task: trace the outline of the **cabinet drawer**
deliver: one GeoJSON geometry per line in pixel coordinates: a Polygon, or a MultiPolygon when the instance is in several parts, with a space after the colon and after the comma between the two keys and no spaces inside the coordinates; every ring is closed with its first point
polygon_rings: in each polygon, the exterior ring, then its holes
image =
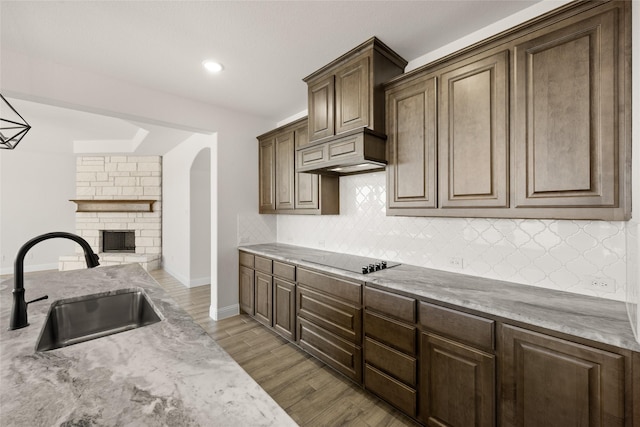
{"type": "Polygon", "coordinates": [[[495,322],[491,320],[423,302],[421,302],[419,308],[419,317],[420,325],[424,328],[435,332],[441,335],[453,338],[482,349],[490,350],[494,350],[494,334],[495,322]]]}
{"type": "Polygon", "coordinates": [[[295,282],[295,275],[296,267],[293,265],[283,263],[277,261],[273,261],[273,276],[277,276],[290,281],[295,282]]]}
{"type": "Polygon", "coordinates": [[[412,298],[402,296],[369,287],[364,287],[364,303],[365,309],[370,309],[382,313],[391,317],[411,323],[416,323],[416,300],[412,298]]]}
{"type": "Polygon", "coordinates": [[[307,166],[312,166],[316,164],[326,162],[328,157],[327,146],[323,144],[324,145],[315,146],[303,149],[297,151],[297,162],[296,166],[299,168],[307,166]]]}
{"type": "Polygon", "coordinates": [[[368,337],[365,337],[364,348],[364,356],[367,363],[387,373],[407,384],[415,388],[416,384],[416,358],[408,356],[402,353],[376,341],[368,337]]]}
{"type": "Polygon", "coordinates": [[[272,274],[272,260],[267,258],[264,258],[259,256],[255,256],[255,270],[269,274],[272,274]]]}
{"type": "Polygon", "coordinates": [[[255,255],[244,252],[239,252],[239,261],[240,265],[251,268],[253,269],[254,267],[254,256],[255,255]]]}
{"type": "Polygon", "coordinates": [[[346,281],[330,276],[314,272],[300,268],[298,268],[297,275],[298,283],[303,284],[320,291],[324,292],[333,296],[341,298],[359,305],[362,301],[361,294],[362,285],[358,283],[346,281]]]}
{"type": "Polygon", "coordinates": [[[399,409],[406,414],[412,417],[416,417],[417,395],[416,390],[410,388],[398,381],[369,365],[365,363],[365,373],[364,378],[365,388],[372,392],[399,409]]]}
{"type": "Polygon", "coordinates": [[[416,355],[416,327],[412,325],[407,325],[399,322],[373,313],[365,310],[364,317],[364,325],[365,335],[373,338],[410,355],[416,355]]]}
{"type": "Polygon", "coordinates": [[[329,365],[341,373],[359,383],[362,383],[362,351],[360,347],[345,340],[304,319],[299,319],[298,324],[298,337],[300,346],[306,351],[329,365]]]}
{"type": "Polygon", "coordinates": [[[296,310],[298,317],[302,317],[351,342],[360,344],[361,340],[362,322],[360,308],[349,304],[322,293],[321,293],[298,284],[296,298],[297,310],[296,310]]]}

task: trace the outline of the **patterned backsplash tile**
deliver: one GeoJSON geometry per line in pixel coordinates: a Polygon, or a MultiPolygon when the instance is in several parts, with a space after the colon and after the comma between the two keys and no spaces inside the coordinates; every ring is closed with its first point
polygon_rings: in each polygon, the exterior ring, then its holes
{"type": "Polygon", "coordinates": [[[257,213],[243,213],[238,215],[237,224],[237,241],[239,245],[266,243],[277,242],[277,220],[275,215],[260,215],[257,213]]]}
{"type": "MultiPolygon", "coordinates": [[[[386,196],[385,172],[340,177],[340,192],[341,214],[332,216],[277,215],[277,242],[392,260],[409,264],[583,294],[624,301],[627,296],[626,283],[626,222],[554,220],[491,219],[481,218],[441,218],[389,217],[385,216],[386,196]],[[586,285],[594,280],[606,281],[616,288],[613,293],[594,291],[586,285]]],[[[260,239],[273,232],[271,215],[254,215],[263,219],[257,228],[266,227],[269,231],[261,234],[260,239]]],[[[252,230],[256,230],[256,219],[247,217],[241,220],[252,230]]],[[[239,225],[239,233],[253,234],[239,225]]],[[[258,243],[250,240],[245,243],[258,243]]]]}

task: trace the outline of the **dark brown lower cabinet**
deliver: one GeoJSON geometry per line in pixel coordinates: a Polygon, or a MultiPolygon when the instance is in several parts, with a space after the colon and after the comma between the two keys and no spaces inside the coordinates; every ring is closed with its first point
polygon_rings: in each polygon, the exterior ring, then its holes
{"type": "Polygon", "coordinates": [[[295,322],[296,317],[295,308],[295,284],[278,278],[274,276],[273,290],[274,288],[273,321],[273,326],[276,331],[290,340],[294,342],[296,333],[295,322]]]}
{"type": "Polygon", "coordinates": [[[341,278],[301,268],[296,265],[240,252],[240,306],[242,310],[366,389],[426,426],[451,427],[584,427],[640,427],[640,411],[638,401],[640,394],[640,354],[608,346],[602,349],[507,324],[482,313],[475,314],[397,294],[341,278]]]}
{"type": "Polygon", "coordinates": [[[244,266],[240,266],[239,275],[239,300],[240,309],[247,314],[252,316],[255,314],[254,307],[254,270],[244,266]]]}
{"type": "Polygon", "coordinates": [[[421,333],[420,369],[421,374],[420,381],[421,419],[428,426],[475,427],[496,426],[495,385],[495,356],[457,342],[428,333],[421,333]]]}
{"type": "Polygon", "coordinates": [[[268,326],[272,326],[273,317],[272,312],[272,306],[273,279],[270,275],[255,271],[255,319],[268,326]]]}
{"type": "Polygon", "coordinates": [[[612,427],[624,425],[625,361],[624,356],[504,324],[501,329],[501,349],[500,354],[502,361],[501,374],[502,426],[564,426],[612,427]]]}

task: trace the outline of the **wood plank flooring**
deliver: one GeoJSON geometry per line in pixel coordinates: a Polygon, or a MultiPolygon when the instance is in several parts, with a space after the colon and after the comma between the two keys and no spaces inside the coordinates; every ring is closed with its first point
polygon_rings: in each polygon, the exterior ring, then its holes
{"type": "Polygon", "coordinates": [[[419,426],[415,422],[315,359],[247,315],[241,315],[215,322],[209,317],[210,295],[210,286],[202,286],[195,288],[186,288],[180,282],[163,270],[156,270],[149,273],[207,332],[300,426],[395,426],[419,426]]]}

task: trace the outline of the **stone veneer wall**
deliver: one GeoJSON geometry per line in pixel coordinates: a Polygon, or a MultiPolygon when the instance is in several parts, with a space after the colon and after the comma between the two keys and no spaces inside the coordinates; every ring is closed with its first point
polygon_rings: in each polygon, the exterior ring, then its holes
{"type": "MultiPolygon", "coordinates": [[[[162,173],[160,156],[82,156],[77,158],[76,183],[76,198],[92,200],[129,200],[142,199],[157,200],[153,205],[153,212],[76,212],[76,233],[85,239],[100,257],[100,265],[114,265],[126,263],[138,262],[148,271],[159,267],[162,247],[161,228],[161,219],[162,173]],[[135,230],[135,253],[101,253],[101,230],[135,230]]],[[[81,247],[77,246],[76,255],[60,257],[59,270],[68,270],[86,268],[81,247]]]]}

